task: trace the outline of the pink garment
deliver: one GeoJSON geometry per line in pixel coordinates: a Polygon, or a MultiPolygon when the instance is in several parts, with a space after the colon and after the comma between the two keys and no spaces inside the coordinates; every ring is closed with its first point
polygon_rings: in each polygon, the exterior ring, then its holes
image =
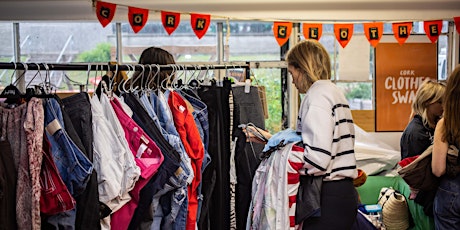
{"type": "Polygon", "coordinates": [[[31,213],[32,229],[39,230],[41,225],[40,210],[40,199],[41,193],[40,174],[43,156],[42,147],[44,131],[44,110],[42,100],[37,98],[32,98],[27,104],[27,108],[26,119],[23,126],[25,131],[27,144],[27,150],[29,167],[31,188],[31,213]]]}
{"type": "Polygon", "coordinates": [[[26,119],[27,104],[23,103],[14,108],[8,108],[0,107],[1,125],[1,133],[0,138],[3,140],[8,140],[11,146],[15,167],[17,171],[16,203],[16,220],[18,229],[30,229],[32,225],[31,215],[32,209],[31,199],[32,195],[31,180],[29,172],[29,160],[27,150],[27,145],[26,136],[23,125],[26,119]]]}
{"type": "Polygon", "coordinates": [[[123,230],[127,229],[132,218],[135,210],[138,204],[140,191],[155,174],[163,161],[163,155],[158,147],[155,143],[129,115],[124,110],[117,98],[112,98],[110,102],[122,126],[130,148],[135,158],[136,164],[141,168],[141,176],[134,186],[133,190],[129,191],[132,198],[129,202],[113,214],[111,220],[111,230],[123,230]]]}

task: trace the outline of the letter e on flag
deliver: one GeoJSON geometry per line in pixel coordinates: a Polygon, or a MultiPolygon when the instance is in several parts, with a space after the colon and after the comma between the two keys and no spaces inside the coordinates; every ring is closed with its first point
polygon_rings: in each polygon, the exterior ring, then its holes
{"type": "Polygon", "coordinates": [[[424,29],[426,34],[432,43],[435,43],[437,40],[442,30],[442,20],[435,20],[433,21],[424,21],[424,29]]]}

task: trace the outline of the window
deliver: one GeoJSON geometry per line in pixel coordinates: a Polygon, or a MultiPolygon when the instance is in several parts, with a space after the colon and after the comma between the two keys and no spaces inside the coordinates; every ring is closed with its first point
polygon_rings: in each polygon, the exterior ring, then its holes
{"type": "MultiPolygon", "coordinates": [[[[0,61],[3,62],[11,62],[15,60],[14,58],[13,49],[13,24],[11,23],[0,23],[0,31],[2,31],[0,34],[0,61]]],[[[14,75],[12,70],[0,70],[0,92],[2,91],[5,86],[11,83],[14,79],[13,80],[14,75]]]]}

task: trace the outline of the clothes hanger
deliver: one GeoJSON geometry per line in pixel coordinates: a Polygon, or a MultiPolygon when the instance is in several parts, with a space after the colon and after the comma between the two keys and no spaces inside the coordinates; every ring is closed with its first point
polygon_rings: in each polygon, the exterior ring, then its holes
{"type": "Polygon", "coordinates": [[[141,66],[142,70],[140,74],[134,77],[132,77],[133,79],[131,82],[130,88],[130,92],[133,93],[139,89],[141,87],[137,86],[134,87],[134,84],[140,77],[142,80],[143,76],[145,70],[144,65],[140,64],[135,64],[133,68],[134,70],[137,65],[141,66]]]}
{"type": "MultiPolygon", "coordinates": [[[[147,86],[152,92],[153,90],[154,85],[153,84],[156,77],[158,77],[157,82],[156,88],[159,89],[160,87],[159,82],[159,78],[158,76],[160,72],[160,65],[156,64],[151,64],[156,67],[156,70],[154,74],[152,73],[151,71],[150,75],[152,75],[153,74],[153,76],[149,76],[149,80],[147,84],[147,86]]],[[[149,65],[150,67],[152,66],[150,65],[149,65]]]]}

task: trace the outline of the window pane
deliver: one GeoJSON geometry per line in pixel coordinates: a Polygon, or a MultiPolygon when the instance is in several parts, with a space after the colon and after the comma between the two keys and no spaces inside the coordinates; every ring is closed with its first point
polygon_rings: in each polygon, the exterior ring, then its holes
{"type": "MultiPolygon", "coordinates": [[[[38,63],[58,63],[87,62],[96,63],[101,62],[105,63],[110,61],[110,50],[115,44],[109,42],[109,36],[113,34],[111,26],[104,28],[98,23],[69,23],[65,22],[59,23],[52,23],[48,22],[44,23],[36,22],[28,23],[20,23],[20,44],[24,44],[21,50],[21,60],[25,62],[38,63]]],[[[50,71],[49,76],[51,85],[58,91],[69,90],[76,90],[80,84],[86,84],[87,80],[87,75],[86,71],[50,71]]],[[[46,71],[28,71],[25,75],[25,82],[26,86],[30,86],[42,84],[45,80],[46,71]]]]}
{"type": "MultiPolygon", "coordinates": [[[[129,23],[122,23],[122,41],[123,51],[122,62],[127,63],[137,63],[141,53],[144,49],[152,46],[161,47],[174,55],[176,62],[211,62],[217,60],[217,50],[216,27],[216,23],[211,23],[205,35],[200,39],[196,36],[191,27],[189,21],[181,21],[177,29],[170,35],[167,34],[161,22],[148,22],[143,29],[136,34],[133,31],[129,23]]],[[[110,39],[115,42],[115,35],[110,39]]],[[[115,56],[111,58],[115,61],[115,56]]],[[[112,53],[115,55],[116,51],[112,53]]]]}
{"type": "Polygon", "coordinates": [[[226,61],[280,61],[280,48],[273,34],[273,23],[269,22],[231,22],[228,26],[225,22],[224,27],[224,40],[228,37],[228,41],[224,41],[224,45],[228,46],[230,56],[225,58],[226,61]]]}
{"type": "Polygon", "coordinates": [[[253,69],[251,70],[253,77],[253,84],[261,85],[265,87],[265,91],[268,113],[265,122],[265,128],[272,133],[276,133],[282,129],[282,123],[281,118],[282,114],[281,95],[281,69],[277,68],[269,68],[265,69],[253,69]]]}
{"type": "Polygon", "coordinates": [[[351,83],[337,82],[337,86],[342,89],[348,101],[352,110],[373,110],[372,99],[372,82],[355,82],[351,83]]]}
{"type": "MultiPolygon", "coordinates": [[[[12,36],[13,34],[12,29],[13,31],[12,23],[0,23],[0,61],[3,62],[10,62],[14,61],[13,52],[13,45],[12,36]]],[[[13,72],[13,70],[8,70],[4,69],[6,70],[0,70],[0,92],[2,91],[4,87],[12,82],[13,72]]]]}

